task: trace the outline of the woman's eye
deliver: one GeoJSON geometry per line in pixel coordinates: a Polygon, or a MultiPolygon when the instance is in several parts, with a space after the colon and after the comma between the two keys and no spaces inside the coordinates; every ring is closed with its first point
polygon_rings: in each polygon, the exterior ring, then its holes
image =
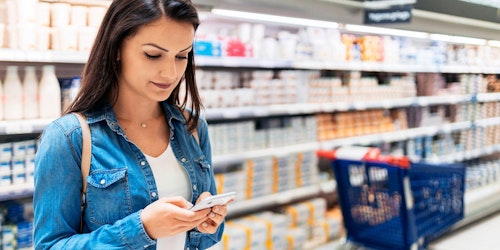
{"type": "Polygon", "coordinates": [[[177,58],[183,60],[187,60],[188,58],[188,56],[177,56],[177,58]]]}
{"type": "Polygon", "coordinates": [[[145,54],[148,59],[153,59],[151,60],[156,59],[157,59],[161,57],[161,55],[154,55],[146,53],[145,54]]]}

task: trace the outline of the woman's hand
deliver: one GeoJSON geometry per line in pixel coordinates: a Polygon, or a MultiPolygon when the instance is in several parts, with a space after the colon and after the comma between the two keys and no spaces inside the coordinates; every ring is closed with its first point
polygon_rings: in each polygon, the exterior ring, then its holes
{"type": "Polygon", "coordinates": [[[166,197],[158,200],[145,207],[141,212],[140,216],[145,229],[150,238],[155,239],[162,238],[191,230],[205,221],[210,215],[210,209],[201,210],[196,212],[187,210],[193,205],[182,197],[166,197]]]}
{"type": "MultiPolygon", "coordinates": [[[[217,205],[211,208],[209,208],[199,211],[208,211],[207,217],[197,226],[197,230],[203,233],[207,233],[212,234],[216,232],[219,226],[224,220],[227,214],[227,209],[226,205],[217,205]]],[[[197,203],[201,201],[203,199],[212,195],[208,192],[203,192],[200,196],[197,201],[197,203]]],[[[232,202],[231,200],[229,203],[232,202]]]]}

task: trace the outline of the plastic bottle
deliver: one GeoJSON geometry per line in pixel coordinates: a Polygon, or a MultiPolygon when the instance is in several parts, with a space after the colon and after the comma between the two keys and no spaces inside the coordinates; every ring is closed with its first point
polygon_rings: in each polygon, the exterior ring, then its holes
{"type": "Polygon", "coordinates": [[[4,97],[5,95],[4,104],[4,120],[12,120],[23,119],[23,103],[22,99],[23,95],[22,96],[23,89],[21,81],[18,74],[18,66],[7,66],[7,71],[5,79],[4,88],[4,97]]]}
{"type": "Polygon", "coordinates": [[[39,114],[40,118],[55,119],[61,115],[61,92],[60,85],[55,73],[55,65],[44,65],[43,68],[39,92],[40,96],[39,101],[39,114]]]}
{"type": "Polygon", "coordinates": [[[24,96],[23,100],[24,116],[25,119],[35,119],[39,117],[39,110],[38,104],[39,106],[38,88],[39,90],[38,83],[35,68],[34,66],[26,66],[25,69],[25,73],[23,81],[23,92],[24,96]]]}

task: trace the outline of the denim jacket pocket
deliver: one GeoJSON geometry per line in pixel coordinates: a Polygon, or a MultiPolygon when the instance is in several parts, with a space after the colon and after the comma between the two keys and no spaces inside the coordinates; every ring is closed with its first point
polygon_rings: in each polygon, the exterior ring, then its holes
{"type": "Polygon", "coordinates": [[[94,226],[100,226],[106,224],[111,224],[131,213],[131,207],[129,185],[127,178],[127,171],[126,167],[121,169],[101,170],[92,171],[87,179],[88,184],[86,198],[87,205],[86,209],[92,223],[97,224],[94,226]]]}

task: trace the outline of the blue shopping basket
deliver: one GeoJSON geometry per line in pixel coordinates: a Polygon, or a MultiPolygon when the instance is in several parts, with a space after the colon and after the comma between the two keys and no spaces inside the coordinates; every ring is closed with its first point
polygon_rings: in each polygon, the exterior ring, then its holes
{"type": "Polygon", "coordinates": [[[368,248],[388,250],[425,249],[429,241],[436,238],[447,230],[455,223],[462,219],[464,215],[464,190],[465,168],[463,164],[440,164],[412,163],[405,157],[382,156],[375,154],[359,159],[343,159],[336,157],[335,151],[318,151],[318,156],[329,159],[336,178],[339,201],[347,234],[347,240],[364,246],[368,248]]]}

